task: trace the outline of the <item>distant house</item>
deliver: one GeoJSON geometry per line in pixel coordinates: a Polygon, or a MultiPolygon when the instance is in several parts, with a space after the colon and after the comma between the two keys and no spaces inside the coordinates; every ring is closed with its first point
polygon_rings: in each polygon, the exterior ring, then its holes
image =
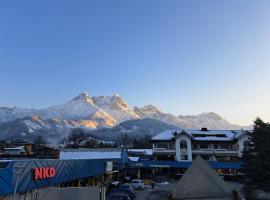
{"type": "Polygon", "coordinates": [[[0,155],[0,159],[7,159],[14,158],[18,159],[27,158],[50,159],[58,159],[59,157],[59,149],[55,148],[52,148],[42,144],[35,144],[21,140],[15,140],[17,141],[11,143],[9,146],[10,147],[3,148],[3,150],[0,155]]]}
{"type": "Polygon", "coordinates": [[[3,154],[4,153],[6,155],[26,155],[26,151],[24,146],[19,146],[17,147],[10,147],[4,148],[3,154]]]}
{"type": "Polygon", "coordinates": [[[24,152],[28,155],[32,155],[34,154],[33,151],[32,146],[33,148],[33,143],[29,142],[19,139],[15,140],[17,141],[11,143],[11,147],[17,147],[24,146],[26,152],[24,152]]]}

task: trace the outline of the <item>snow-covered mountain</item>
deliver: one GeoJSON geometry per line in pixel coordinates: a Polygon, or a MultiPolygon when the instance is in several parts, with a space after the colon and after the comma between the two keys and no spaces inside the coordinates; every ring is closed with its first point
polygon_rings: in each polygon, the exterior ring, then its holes
{"type": "Polygon", "coordinates": [[[93,99],[88,94],[84,92],[79,95],[70,101],[64,104],[54,106],[38,110],[39,109],[26,109],[14,107],[15,108],[0,107],[0,123],[9,122],[13,120],[23,118],[29,116],[37,116],[44,120],[48,119],[67,120],[71,120],[75,121],[74,125],[78,123],[85,127],[92,128],[107,127],[111,127],[115,126],[118,122],[115,118],[110,115],[98,106],[94,104],[93,99]]]}
{"type": "MultiPolygon", "coordinates": [[[[147,105],[141,108],[135,106],[134,109],[135,112],[142,118],[150,118],[154,119],[170,124],[180,127],[182,127],[179,118],[171,114],[162,112],[162,110],[161,109],[156,107],[152,105],[147,105]]],[[[185,128],[184,126],[183,128],[185,128]]]]}
{"type": "Polygon", "coordinates": [[[39,110],[33,109],[22,108],[16,107],[0,107],[0,123],[8,122],[16,119],[21,118],[28,116],[35,115],[38,111],[39,110]]]}
{"type": "Polygon", "coordinates": [[[133,119],[137,119],[141,118],[134,112],[132,108],[130,108],[126,101],[125,101],[118,95],[116,94],[112,96],[103,96],[93,97],[94,103],[94,104],[98,106],[103,110],[110,115],[119,123],[120,123],[127,120],[133,119]]]}
{"type": "Polygon", "coordinates": [[[202,113],[197,115],[188,115],[184,116],[184,115],[175,116],[169,113],[165,113],[160,109],[152,105],[147,105],[141,108],[135,107],[134,106],[134,111],[142,118],[150,118],[154,119],[183,128],[184,129],[201,129],[202,127],[206,127],[209,129],[226,129],[230,130],[245,128],[243,129],[248,129],[252,128],[250,126],[244,127],[234,124],[232,124],[227,121],[217,114],[213,112],[206,113],[202,113]]]}
{"type": "Polygon", "coordinates": [[[112,128],[103,128],[99,129],[91,130],[88,132],[91,137],[95,138],[100,140],[113,141],[117,142],[121,137],[123,134],[127,134],[131,139],[135,139],[134,138],[138,139],[142,138],[147,135],[151,136],[155,136],[157,134],[161,132],[169,129],[174,130],[179,129],[178,127],[162,122],[158,120],[147,118],[143,118],[145,119],[140,119],[128,120],[112,128]]]}
{"type": "MultiPolygon", "coordinates": [[[[217,114],[212,112],[210,113],[202,113],[197,115],[183,116],[184,115],[177,116],[164,112],[160,109],[152,105],[148,105],[141,108],[137,107],[131,108],[125,100],[118,95],[92,97],[84,92],[67,102],[63,104],[41,109],[32,109],[13,107],[0,107],[0,139],[13,138],[22,136],[31,138],[33,135],[44,134],[50,138],[54,137],[58,140],[62,139],[69,132],[71,128],[78,127],[86,128],[88,130],[118,127],[113,131],[119,130],[120,124],[131,121],[133,124],[133,120],[140,120],[139,126],[143,127],[143,123],[147,123],[149,128],[150,127],[149,123],[157,124],[156,121],[142,120],[140,119],[152,119],[160,121],[159,127],[165,124],[176,127],[180,127],[184,129],[199,129],[206,126],[209,129],[230,129],[251,128],[249,127],[243,127],[230,123],[217,114]]],[[[98,130],[97,133],[101,134],[103,132],[98,130]]],[[[136,132],[137,132],[133,130],[132,133],[136,132]]]]}

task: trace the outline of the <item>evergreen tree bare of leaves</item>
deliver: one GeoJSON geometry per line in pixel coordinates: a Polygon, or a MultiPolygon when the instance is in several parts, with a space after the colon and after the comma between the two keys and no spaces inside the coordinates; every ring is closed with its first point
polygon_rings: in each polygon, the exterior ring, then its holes
{"type": "Polygon", "coordinates": [[[245,191],[247,195],[247,199],[254,199],[253,192],[257,189],[262,190],[268,192],[270,191],[270,124],[264,122],[258,117],[254,122],[253,133],[249,133],[250,139],[247,146],[244,150],[242,158],[243,160],[243,167],[245,175],[245,191]]]}

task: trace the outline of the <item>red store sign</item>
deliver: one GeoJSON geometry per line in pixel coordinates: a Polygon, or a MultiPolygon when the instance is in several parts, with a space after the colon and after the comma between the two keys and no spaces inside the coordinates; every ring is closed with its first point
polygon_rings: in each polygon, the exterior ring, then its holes
{"type": "Polygon", "coordinates": [[[54,177],[56,173],[55,168],[53,167],[49,167],[45,168],[34,168],[33,171],[33,179],[36,180],[40,180],[54,177]]]}

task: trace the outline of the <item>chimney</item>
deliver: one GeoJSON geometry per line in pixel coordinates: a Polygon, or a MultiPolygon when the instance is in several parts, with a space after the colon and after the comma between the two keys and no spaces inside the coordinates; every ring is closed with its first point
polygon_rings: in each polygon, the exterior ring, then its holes
{"type": "Polygon", "coordinates": [[[201,131],[207,131],[209,130],[205,127],[201,128],[201,131]]]}

